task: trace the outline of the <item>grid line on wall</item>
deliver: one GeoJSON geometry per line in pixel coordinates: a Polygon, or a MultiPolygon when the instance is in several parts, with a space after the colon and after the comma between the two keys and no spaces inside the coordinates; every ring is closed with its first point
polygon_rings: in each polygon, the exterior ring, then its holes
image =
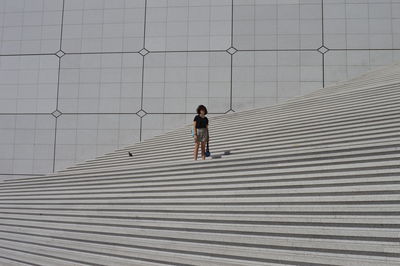
{"type": "MultiPolygon", "coordinates": [[[[324,0],[321,0],[321,39],[322,47],[325,47],[325,40],[324,35],[325,37],[324,30],[324,0]]],[[[322,53],[322,87],[325,87],[325,53],[322,53]]]]}

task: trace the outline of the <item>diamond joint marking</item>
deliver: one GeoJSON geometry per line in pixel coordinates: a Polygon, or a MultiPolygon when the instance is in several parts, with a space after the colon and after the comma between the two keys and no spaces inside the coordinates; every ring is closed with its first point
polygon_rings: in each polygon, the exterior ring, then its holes
{"type": "Polygon", "coordinates": [[[329,51],[329,49],[327,47],[323,46],[321,46],[318,50],[319,52],[323,54],[329,51]]]}
{"type": "Polygon", "coordinates": [[[231,54],[232,55],[238,51],[236,48],[232,47],[231,47],[226,50],[229,54],[231,54]]]}
{"type": "Polygon", "coordinates": [[[61,50],[60,49],[57,53],[56,51],[56,56],[60,58],[64,56],[65,54],[66,53],[61,50]]]}
{"type": "Polygon", "coordinates": [[[148,113],[142,109],[140,110],[136,113],[139,117],[142,117],[146,115],[148,113]]]}
{"type": "Polygon", "coordinates": [[[51,113],[54,117],[56,117],[57,118],[62,115],[62,112],[58,110],[56,110],[51,113]]]}
{"type": "Polygon", "coordinates": [[[140,50],[139,53],[143,56],[147,55],[149,52],[146,48],[144,48],[140,50]]]}

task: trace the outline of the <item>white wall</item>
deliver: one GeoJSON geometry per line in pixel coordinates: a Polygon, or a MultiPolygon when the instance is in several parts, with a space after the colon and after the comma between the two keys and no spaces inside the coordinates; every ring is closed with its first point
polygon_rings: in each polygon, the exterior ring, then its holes
{"type": "Polygon", "coordinates": [[[213,115],[271,105],[314,90],[400,59],[400,2],[387,0],[372,1],[360,0],[156,0],[0,0],[0,178],[45,174],[131,143],[139,141],[189,123],[198,104],[205,104],[213,115]]]}

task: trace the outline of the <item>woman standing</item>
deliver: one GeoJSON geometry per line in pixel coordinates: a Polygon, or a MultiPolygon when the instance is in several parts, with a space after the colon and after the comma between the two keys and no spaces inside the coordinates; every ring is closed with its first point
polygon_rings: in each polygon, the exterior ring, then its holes
{"type": "Polygon", "coordinates": [[[197,114],[194,118],[193,122],[194,130],[194,140],[195,144],[194,149],[194,160],[197,160],[199,144],[201,143],[201,155],[203,160],[207,159],[206,158],[205,151],[206,142],[209,140],[208,129],[208,119],[205,115],[207,114],[207,110],[205,106],[203,105],[199,105],[197,109],[197,114]]]}

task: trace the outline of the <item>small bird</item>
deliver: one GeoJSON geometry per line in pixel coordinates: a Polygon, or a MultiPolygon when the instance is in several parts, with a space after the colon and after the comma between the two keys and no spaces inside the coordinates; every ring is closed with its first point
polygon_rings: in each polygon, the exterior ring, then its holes
{"type": "Polygon", "coordinates": [[[130,152],[128,152],[129,156],[132,157],[134,155],[130,152]]]}

